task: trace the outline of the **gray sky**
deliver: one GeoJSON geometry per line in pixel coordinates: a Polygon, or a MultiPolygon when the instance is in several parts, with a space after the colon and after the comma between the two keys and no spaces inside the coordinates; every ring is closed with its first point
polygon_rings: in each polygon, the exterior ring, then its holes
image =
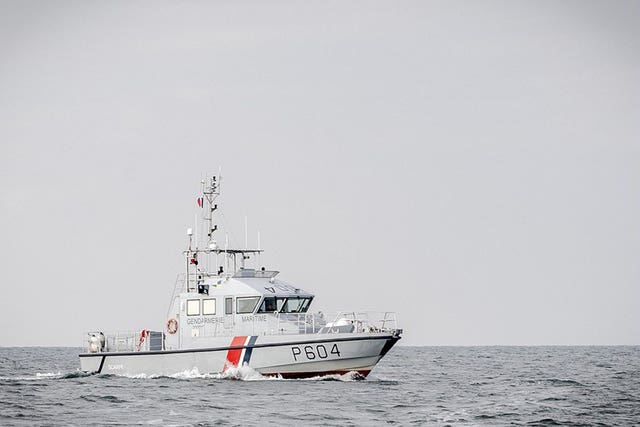
{"type": "Polygon", "coordinates": [[[176,274],[181,270],[186,228],[192,223],[200,177],[223,166],[223,209],[238,242],[243,240],[243,215],[248,214],[252,240],[260,228],[266,267],[282,270],[281,278],[316,293],[315,309],[372,309],[397,311],[408,345],[543,344],[640,344],[640,2],[575,1],[505,2],[342,1],[204,2],[1,1],[0,6],[0,310],[5,320],[0,332],[0,345],[81,345],[84,330],[131,330],[162,327],[176,274]]]}

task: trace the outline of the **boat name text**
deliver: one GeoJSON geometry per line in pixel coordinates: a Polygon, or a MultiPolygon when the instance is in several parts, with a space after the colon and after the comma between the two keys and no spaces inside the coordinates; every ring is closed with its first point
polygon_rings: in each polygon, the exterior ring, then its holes
{"type": "Polygon", "coordinates": [[[187,324],[192,325],[198,325],[208,323],[223,323],[224,321],[224,317],[193,317],[191,318],[187,318],[187,324]]]}
{"type": "Polygon", "coordinates": [[[298,346],[292,346],[291,349],[294,360],[297,362],[299,358],[303,360],[305,356],[307,360],[321,359],[325,359],[332,355],[339,357],[341,356],[341,354],[337,344],[334,343],[329,353],[324,344],[314,345],[308,345],[300,347],[298,346]]]}
{"type": "Polygon", "coordinates": [[[266,322],[267,320],[267,316],[263,314],[264,315],[246,315],[242,316],[242,321],[244,322],[251,321],[266,322]]]}

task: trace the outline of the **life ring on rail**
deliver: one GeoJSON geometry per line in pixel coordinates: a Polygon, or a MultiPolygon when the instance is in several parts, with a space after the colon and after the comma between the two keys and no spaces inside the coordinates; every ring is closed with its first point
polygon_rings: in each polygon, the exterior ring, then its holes
{"type": "Polygon", "coordinates": [[[170,319],[169,319],[166,325],[167,332],[170,334],[174,334],[177,332],[178,328],[178,321],[174,318],[170,319]]]}

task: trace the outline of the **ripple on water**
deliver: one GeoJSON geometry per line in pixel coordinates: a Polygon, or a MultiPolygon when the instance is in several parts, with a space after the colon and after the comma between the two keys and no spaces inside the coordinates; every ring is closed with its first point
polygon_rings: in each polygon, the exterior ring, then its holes
{"type": "Polygon", "coordinates": [[[551,384],[551,385],[560,386],[571,386],[586,387],[586,385],[574,380],[568,379],[564,379],[550,378],[545,380],[547,382],[551,384]]]}
{"type": "Polygon", "coordinates": [[[80,395],[80,398],[90,402],[97,402],[120,403],[127,403],[127,401],[119,398],[117,396],[109,395],[80,395]]]}

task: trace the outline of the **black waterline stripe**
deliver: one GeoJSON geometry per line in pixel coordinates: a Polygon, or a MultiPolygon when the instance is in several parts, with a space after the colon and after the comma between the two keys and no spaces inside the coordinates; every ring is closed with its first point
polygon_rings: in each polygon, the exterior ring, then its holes
{"type": "Polygon", "coordinates": [[[100,374],[103,368],[106,357],[106,355],[103,356],[98,369],[97,372],[97,374],[100,374]]]}
{"type": "MultiPolygon", "coordinates": [[[[97,353],[87,353],[79,354],[80,357],[120,356],[127,356],[156,355],[168,354],[206,352],[221,351],[227,351],[231,349],[240,349],[249,348],[249,346],[228,346],[226,347],[203,348],[195,349],[165,350],[142,352],[119,352],[97,353]]],[[[377,336],[375,337],[366,337],[340,338],[321,340],[312,340],[289,342],[262,344],[254,345],[250,348],[274,347],[294,345],[317,344],[331,342],[358,341],[363,340],[377,340],[381,339],[388,340],[393,340],[397,341],[401,337],[385,336],[377,336]]]]}

